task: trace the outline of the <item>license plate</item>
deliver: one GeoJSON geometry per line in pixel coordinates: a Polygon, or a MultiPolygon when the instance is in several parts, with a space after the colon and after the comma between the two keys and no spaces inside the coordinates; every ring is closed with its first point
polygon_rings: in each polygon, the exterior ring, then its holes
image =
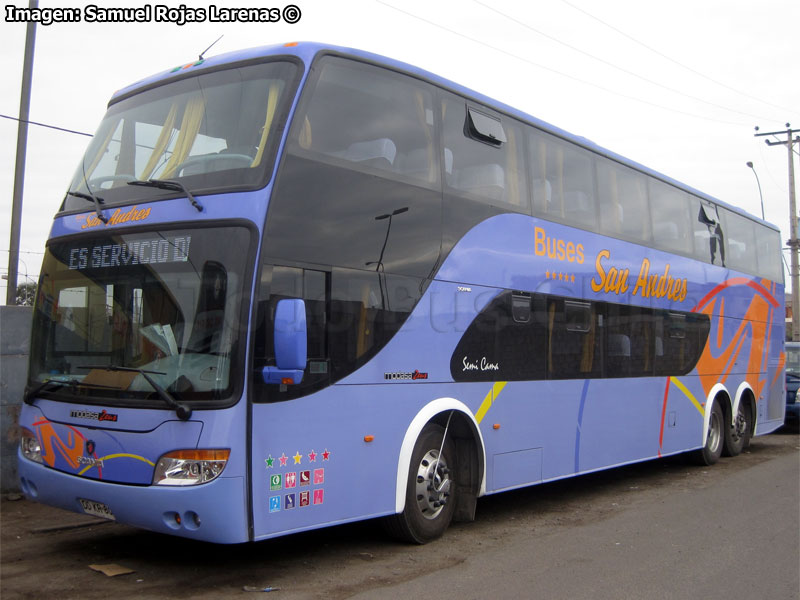
{"type": "Polygon", "coordinates": [[[94,516],[111,520],[115,520],[115,517],[107,505],[99,502],[85,499],[78,499],[85,513],[94,516]]]}

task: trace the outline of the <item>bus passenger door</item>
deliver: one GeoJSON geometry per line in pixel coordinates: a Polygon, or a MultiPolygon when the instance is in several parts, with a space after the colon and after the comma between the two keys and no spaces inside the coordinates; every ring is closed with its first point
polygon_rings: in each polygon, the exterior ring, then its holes
{"type": "MultiPolygon", "coordinates": [[[[251,496],[253,535],[256,539],[279,532],[304,527],[299,520],[310,511],[291,511],[302,502],[312,502],[314,468],[308,467],[305,471],[293,465],[307,463],[309,449],[301,440],[304,431],[303,420],[314,418],[295,403],[327,386],[330,380],[330,364],[327,347],[328,311],[330,288],[330,272],[275,265],[263,265],[259,287],[250,392],[251,424],[251,496]],[[263,367],[276,365],[274,337],[276,308],[280,299],[304,299],[307,334],[307,361],[301,382],[294,384],[265,383],[262,374],[263,367]]],[[[323,448],[318,448],[319,456],[317,469],[321,468],[323,448]]]]}

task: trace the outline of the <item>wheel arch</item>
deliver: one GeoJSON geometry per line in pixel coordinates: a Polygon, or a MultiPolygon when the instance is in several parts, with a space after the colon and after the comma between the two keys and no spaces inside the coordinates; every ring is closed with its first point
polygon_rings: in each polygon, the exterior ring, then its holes
{"type": "Polygon", "coordinates": [[[423,407],[415,416],[410,423],[405,433],[398,457],[396,483],[395,513],[401,513],[405,507],[406,488],[411,457],[417,440],[422,430],[428,423],[433,422],[445,427],[451,412],[452,416],[450,426],[458,437],[471,437],[473,447],[478,468],[477,475],[471,485],[478,496],[483,495],[486,487],[485,454],[485,445],[478,424],[469,408],[457,399],[444,397],[432,401],[423,407]]]}

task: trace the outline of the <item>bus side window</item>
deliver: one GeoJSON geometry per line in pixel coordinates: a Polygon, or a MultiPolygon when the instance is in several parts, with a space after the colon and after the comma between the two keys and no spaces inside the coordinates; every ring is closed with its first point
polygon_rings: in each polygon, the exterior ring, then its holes
{"type": "Polygon", "coordinates": [[[529,214],[529,203],[524,165],[523,139],[520,125],[510,118],[497,116],[487,109],[476,107],[459,97],[447,95],[443,100],[442,111],[444,134],[444,146],[445,180],[448,186],[456,191],[490,204],[529,214]]]}
{"type": "Polygon", "coordinates": [[[602,372],[602,344],[597,342],[603,338],[596,304],[551,298],[548,302],[548,341],[547,360],[549,377],[554,379],[573,378],[589,378],[600,377],[602,372]]]}
{"type": "Polygon", "coordinates": [[[600,216],[601,232],[607,235],[627,239],[641,243],[650,243],[652,236],[651,232],[646,180],[644,175],[625,166],[606,160],[598,160],[598,189],[600,204],[600,216]]]}
{"type": "Polygon", "coordinates": [[[666,311],[656,311],[654,326],[657,343],[656,354],[655,375],[662,375],[675,376],[684,375],[694,368],[705,346],[710,328],[710,321],[707,315],[693,313],[689,314],[666,311]]]}
{"type": "Polygon", "coordinates": [[[500,293],[478,314],[463,334],[451,357],[450,370],[454,381],[491,381],[534,380],[546,378],[545,363],[546,335],[544,311],[545,298],[541,295],[509,290],[500,293]]]}
{"type": "Polygon", "coordinates": [[[759,254],[756,249],[755,222],[743,216],[721,208],[719,210],[723,219],[723,227],[725,234],[727,264],[730,268],[756,275],[759,271],[759,254]]]}
{"type": "Polygon", "coordinates": [[[532,175],[533,214],[593,231],[597,231],[597,219],[594,174],[594,157],[590,152],[568,145],[547,134],[531,129],[528,139],[529,143],[530,167],[532,175]]]}
{"type": "Polygon", "coordinates": [[[694,238],[690,221],[691,212],[688,194],[670,185],[653,180],[649,180],[649,191],[654,245],[660,249],[672,252],[693,253],[694,243],[694,238]]]}
{"type": "Polygon", "coordinates": [[[426,87],[407,77],[399,77],[383,69],[351,61],[331,58],[321,61],[320,74],[310,101],[301,108],[302,126],[296,129],[295,138],[296,147],[311,154],[323,155],[348,168],[363,170],[390,177],[398,177],[420,184],[437,186],[439,173],[435,143],[434,117],[432,95],[426,87]]]}
{"type": "Polygon", "coordinates": [[[629,377],[648,376],[653,374],[655,342],[653,333],[652,309],[614,304],[607,304],[606,330],[605,377],[629,377]]]}
{"type": "Polygon", "coordinates": [[[758,246],[758,260],[759,273],[776,282],[783,282],[783,265],[781,259],[781,241],[780,234],[776,231],[770,229],[759,227],[756,232],[756,242],[758,246]]]}
{"type": "Polygon", "coordinates": [[[260,397],[269,401],[288,400],[308,393],[326,384],[329,376],[327,341],[327,318],[326,299],[327,273],[320,271],[281,266],[263,265],[259,293],[254,349],[256,380],[256,388],[260,397]],[[275,357],[274,346],[274,316],[278,301],[287,298],[300,298],[305,300],[306,318],[308,334],[307,347],[308,364],[301,384],[292,386],[282,391],[276,386],[266,386],[259,380],[261,367],[274,364],[275,357]]]}

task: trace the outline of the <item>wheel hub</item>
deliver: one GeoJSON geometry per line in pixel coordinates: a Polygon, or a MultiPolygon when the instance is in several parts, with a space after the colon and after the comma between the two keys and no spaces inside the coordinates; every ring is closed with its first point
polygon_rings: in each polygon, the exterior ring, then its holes
{"type": "Polygon", "coordinates": [[[439,456],[439,451],[431,449],[424,455],[419,465],[416,477],[416,498],[421,513],[427,519],[435,519],[442,510],[450,494],[451,481],[448,468],[444,458],[439,456]]]}

